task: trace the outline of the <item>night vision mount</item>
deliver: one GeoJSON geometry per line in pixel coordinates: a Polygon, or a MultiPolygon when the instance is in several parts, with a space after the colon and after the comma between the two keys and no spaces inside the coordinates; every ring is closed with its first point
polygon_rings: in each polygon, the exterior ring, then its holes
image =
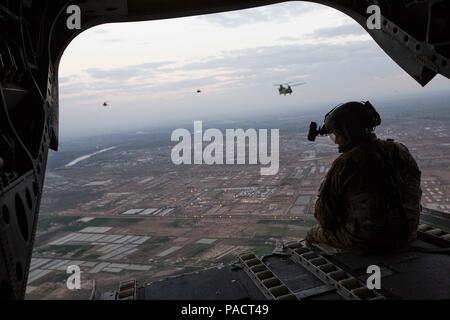
{"type": "Polygon", "coordinates": [[[317,123],[315,122],[311,122],[309,127],[308,138],[309,141],[315,141],[316,137],[319,135],[324,135],[327,133],[323,133],[323,127],[318,127],[317,123]]]}

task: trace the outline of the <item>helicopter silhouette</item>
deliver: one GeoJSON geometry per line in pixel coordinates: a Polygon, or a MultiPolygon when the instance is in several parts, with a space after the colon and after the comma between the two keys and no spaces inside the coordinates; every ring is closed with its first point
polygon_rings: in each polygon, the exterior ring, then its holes
{"type": "Polygon", "coordinates": [[[285,95],[285,97],[288,93],[290,96],[293,92],[292,87],[298,86],[306,84],[306,82],[301,82],[303,83],[296,83],[292,84],[290,83],[278,84],[274,84],[274,86],[278,86],[278,90],[280,95],[285,95]]]}
{"type": "Polygon", "coordinates": [[[105,107],[109,106],[109,103],[105,101],[103,104],[103,107],[105,107]]]}

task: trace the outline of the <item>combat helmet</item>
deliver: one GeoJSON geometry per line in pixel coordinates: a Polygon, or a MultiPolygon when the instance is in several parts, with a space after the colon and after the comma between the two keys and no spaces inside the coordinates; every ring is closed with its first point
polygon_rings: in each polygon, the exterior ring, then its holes
{"type": "Polygon", "coordinates": [[[381,124],[381,120],[380,116],[373,106],[369,101],[363,102],[356,102],[352,101],[337,106],[325,115],[324,123],[321,127],[317,129],[317,124],[313,122],[310,126],[310,131],[307,138],[311,141],[314,141],[317,135],[328,135],[334,132],[337,132],[345,137],[346,142],[345,146],[339,146],[345,149],[350,148],[359,142],[370,137],[374,131],[375,127],[381,124]]]}

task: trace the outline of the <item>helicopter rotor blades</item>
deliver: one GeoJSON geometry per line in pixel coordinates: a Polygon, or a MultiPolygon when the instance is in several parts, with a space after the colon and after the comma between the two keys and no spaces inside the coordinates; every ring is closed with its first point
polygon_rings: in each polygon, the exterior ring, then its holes
{"type": "Polygon", "coordinates": [[[302,85],[306,84],[306,82],[302,82],[302,83],[289,84],[289,86],[293,87],[302,85]]]}

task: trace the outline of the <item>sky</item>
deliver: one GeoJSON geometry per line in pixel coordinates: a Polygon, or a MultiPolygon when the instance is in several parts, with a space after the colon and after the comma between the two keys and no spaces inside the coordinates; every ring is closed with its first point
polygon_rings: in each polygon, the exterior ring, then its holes
{"type": "Polygon", "coordinates": [[[306,110],[323,105],[333,105],[350,100],[364,100],[384,97],[428,94],[450,90],[450,81],[439,75],[423,88],[384,53],[359,24],[339,11],[318,4],[295,2],[289,2],[263,7],[223,13],[173,19],[142,22],[105,24],[86,30],[73,40],[64,53],[59,67],[60,113],[60,139],[135,130],[212,119],[251,119],[261,115],[298,110],[306,110]],[[307,84],[295,88],[292,96],[279,96],[275,83],[298,82],[307,84]],[[111,104],[106,108],[102,107],[104,100],[111,104]]]}

